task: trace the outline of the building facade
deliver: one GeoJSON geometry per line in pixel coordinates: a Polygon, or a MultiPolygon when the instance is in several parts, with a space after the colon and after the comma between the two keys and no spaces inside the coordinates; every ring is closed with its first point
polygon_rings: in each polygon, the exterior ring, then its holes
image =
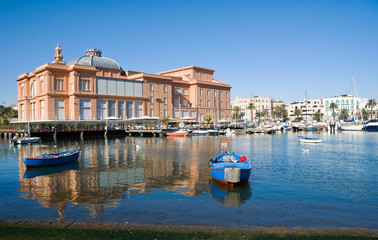
{"type": "Polygon", "coordinates": [[[110,117],[116,117],[122,119],[146,116],[156,117],[169,116],[176,120],[189,116],[198,121],[202,121],[207,116],[212,116],[214,121],[223,119],[227,120],[231,119],[230,85],[214,79],[214,70],[201,67],[191,66],[153,74],[122,69],[118,63],[112,59],[103,57],[101,50],[95,48],[87,50],[85,55],[66,64],[63,60],[62,50],[58,44],[55,50],[54,62],[40,66],[30,73],[25,73],[17,78],[18,94],[19,121],[98,121],[110,117]]]}
{"type": "Polygon", "coordinates": [[[337,117],[342,109],[346,109],[348,112],[349,116],[352,116],[357,114],[361,112],[365,105],[367,104],[368,100],[367,98],[356,97],[352,95],[348,94],[349,95],[343,95],[332,97],[325,98],[323,99],[324,105],[324,115],[327,119],[331,119],[333,115],[333,111],[330,107],[331,103],[334,103],[338,106],[335,110],[335,117],[337,117]]]}
{"type": "Polygon", "coordinates": [[[267,116],[273,116],[274,107],[283,104],[283,100],[276,100],[270,97],[254,96],[250,97],[252,98],[244,98],[236,97],[232,102],[232,108],[239,107],[242,113],[242,119],[248,121],[254,121],[259,118],[257,118],[257,113],[266,112],[267,116]],[[252,113],[250,108],[250,104],[252,104],[253,108],[252,113]]]}
{"type": "Polygon", "coordinates": [[[324,114],[323,101],[322,99],[317,99],[309,100],[305,100],[297,102],[291,103],[288,107],[288,112],[289,118],[290,120],[294,120],[298,117],[296,116],[295,115],[295,111],[296,109],[300,109],[302,114],[300,118],[304,119],[305,120],[307,119],[308,121],[313,120],[313,114],[316,112],[320,111],[321,114],[324,114]]]}

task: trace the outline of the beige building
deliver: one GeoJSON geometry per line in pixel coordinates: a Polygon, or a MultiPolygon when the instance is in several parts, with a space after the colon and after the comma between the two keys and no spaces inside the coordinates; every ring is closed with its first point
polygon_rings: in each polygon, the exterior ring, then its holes
{"type": "Polygon", "coordinates": [[[98,121],[112,116],[123,119],[146,116],[158,117],[169,116],[177,120],[189,116],[201,122],[207,116],[212,116],[214,120],[231,119],[230,85],[214,79],[214,70],[201,67],[192,66],[161,72],[157,74],[151,74],[137,71],[123,70],[119,64],[112,59],[103,57],[101,50],[95,48],[87,50],[85,55],[67,63],[63,61],[62,50],[58,44],[55,50],[54,62],[40,66],[30,73],[24,73],[16,79],[18,88],[18,95],[19,121],[75,121],[79,120],[98,121]]]}

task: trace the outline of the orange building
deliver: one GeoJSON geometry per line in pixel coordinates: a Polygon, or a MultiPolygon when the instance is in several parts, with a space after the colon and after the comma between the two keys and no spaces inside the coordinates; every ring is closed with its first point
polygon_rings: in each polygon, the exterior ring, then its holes
{"type": "Polygon", "coordinates": [[[109,58],[103,57],[101,51],[95,48],[87,50],[85,55],[66,64],[63,60],[62,51],[59,45],[55,48],[54,62],[40,66],[30,73],[24,73],[16,79],[18,88],[18,114],[19,121],[56,121],[101,120],[112,116],[123,119],[135,117],[150,116],[156,117],[169,116],[177,120],[183,117],[189,116],[199,121],[203,121],[206,116],[212,116],[214,120],[231,120],[230,85],[213,79],[214,70],[200,67],[192,66],[161,72],[157,74],[151,74],[135,71],[123,70],[117,62],[109,58]]]}

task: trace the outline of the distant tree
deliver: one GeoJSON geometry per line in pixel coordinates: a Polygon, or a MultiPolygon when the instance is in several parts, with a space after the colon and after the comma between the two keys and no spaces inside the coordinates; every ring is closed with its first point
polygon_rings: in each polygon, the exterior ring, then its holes
{"type": "Polygon", "coordinates": [[[166,128],[170,120],[170,117],[168,116],[164,116],[160,118],[160,121],[164,124],[164,128],[166,128]]]}
{"type": "Polygon", "coordinates": [[[283,119],[287,117],[288,115],[286,108],[287,107],[283,104],[277,106],[275,106],[274,111],[275,116],[277,116],[279,118],[283,119]]]}
{"type": "Polygon", "coordinates": [[[233,117],[235,120],[239,120],[242,114],[241,112],[241,108],[237,106],[234,108],[233,109],[233,117]]]}
{"type": "Polygon", "coordinates": [[[365,109],[367,108],[363,108],[362,111],[362,116],[363,120],[365,120],[369,119],[369,115],[367,110],[365,109]]]}
{"type": "Polygon", "coordinates": [[[368,107],[369,105],[371,112],[371,119],[373,119],[373,116],[374,108],[377,104],[375,100],[374,99],[370,99],[367,104],[368,107]]]}
{"type": "Polygon", "coordinates": [[[251,123],[253,120],[253,111],[255,108],[253,105],[253,103],[250,103],[247,108],[247,109],[251,111],[251,123]]]}
{"type": "Polygon", "coordinates": [[[347,109],[341,109],[339,116],[339,120],[345,120],[349,118],[349,113],[347,109]]]}
{"type": "Polygon", "coordinates": [[[295,108],[294,115],[295,117],[296,115],[296,119],[299,120],[299,117],[302,116],[302,110],[297,108],[296,110],[295,108]]]}
{"type": "Polygon", "coordinates": [[[332,111],[333,120],[335,117],[335,110],[339,109],[338,108],[338,105],[336,103],[332,103],[330,104],[330,108],[332,111]]]}
{"type": "Polygon", "coordinates": [[[317,121],[321,121],[322,118],[324,114],[319,111],[321,110],[319,110],[313,114],[313,119],[317,121]]]}
{"type": "Polygon", "coordinates": [[[0,105],[0,124],[4,124],[5,125],[9,124],[9,119],[13,118],[17,118],[18,116],[18,111],[15,110],[10,107],[5,107],[2,105],[0,105]]]}

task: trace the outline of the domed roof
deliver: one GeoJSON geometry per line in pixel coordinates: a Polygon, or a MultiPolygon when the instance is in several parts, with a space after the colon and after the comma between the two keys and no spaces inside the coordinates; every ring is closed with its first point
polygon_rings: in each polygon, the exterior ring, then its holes
{"type": "Polygon", "coordinates": [[[117,69],[122,70],[121,66],[115,61],[112,59],[106,57],[102,57],[101,54],[102,54],[101,50],[94,48],[86,51],[87,55],[81,57],[77,59],[73,60],[68,63],[68,65],[76,64],[83,65],[105,68],[117,69]]]}

